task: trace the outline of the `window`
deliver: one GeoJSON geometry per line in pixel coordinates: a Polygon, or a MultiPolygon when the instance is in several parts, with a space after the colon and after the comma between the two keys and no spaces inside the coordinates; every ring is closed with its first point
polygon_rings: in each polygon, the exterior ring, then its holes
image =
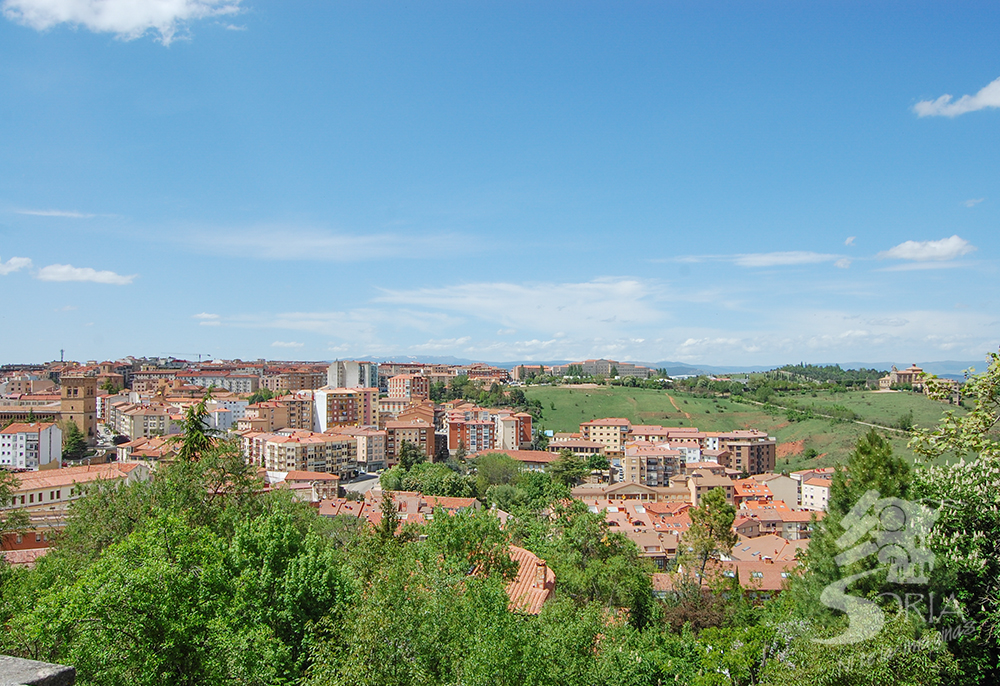
{"type": "Polygon", "coordinates": [[[29,494],[29,503],[34,503],[34,494],[32,493],[33,494],[29,494]]]}
{"type": "Polygon", "coordinates": [[[36,532],[35,537],[36,542],[41,542],[42,540],[42,534],[38,532],[36,532]]]}

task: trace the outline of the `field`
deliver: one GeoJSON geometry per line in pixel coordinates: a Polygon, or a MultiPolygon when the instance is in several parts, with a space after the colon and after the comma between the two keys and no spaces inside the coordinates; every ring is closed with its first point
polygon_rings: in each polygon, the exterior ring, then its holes
{"type": "MultiPolygon", "coordinates": [[[[659,424],[667,426],[694,426],[707,431],[720,431],[744,428],[760,428],[778,439],[778,470],[787,471],[816,466],[829,466],[846,460],[855,442],[869,428],[856,423],[818,418],[789,422],[784,412],[769,414],[760,406],[732,402],[727,399],[707,398],[678,392],[617,387],[584,388],[569,386],[554,387],[532,387],[525,389],[526,395],[543,403],[544,415],[538,426],[556,431],[578,431],[580,422],[603,417],[626,417],[635,424],[659,424]],[[804,455],[812,448],[819,456],[809,459],[804,455]]],[[[837,406],[853,411],[864,421],[886,425],[894,425],[902,415],[912,412],[913,422],[921,426],[932,426],[951,406],[911,393],[858,392],[819,393],[815,398],[809,393],[773,398],[776,405],[792,399],[801,408],[812,406],[815,412],[824,413],[837,406]]],[[[890,439],[896,452],[912,460],[914,455],[906,448],[907,438],[901,433],[882,430],[882,434],[890,439]]]]}

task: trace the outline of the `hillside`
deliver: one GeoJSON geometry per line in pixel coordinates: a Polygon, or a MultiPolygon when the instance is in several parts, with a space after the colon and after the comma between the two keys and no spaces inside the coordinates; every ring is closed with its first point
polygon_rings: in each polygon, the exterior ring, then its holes
{"type": "MultiPolygon", "coordinates": [[[[766,430],[779,441],[778,468],[784,471],[816,466],[826,466],[845,461],[856,441],[869,428],[862,424],[817,417],[800,421],[789,421],[783,409],[770,414],[762,406],[677,392],[618,387],[555,386],[525,388],[527,397],[541,401],[545,415],[538,425],[557,431],[577,431],[581,422],[600,417],[625,417],[634,423],[697,427],[707,431],[721,431],[751,427],[766,430]],[[818,456],[810,459],[805,456],[811,448],[818,456]]],[[[852,391],[833,394],[789,394],[772,400],[777,406],[792,401],[800,408],[812,408],[815,414],[843,414],[845,409],[857,415],[860,421],[892,427],[904,414],[912,413],[913,423],[919,426],[932,426],[950,409],[963,410],[911,393],[883,393],[852,391]]],[[[906,446],[906,435],[897,431],[882,431],[897,453],[912,459],[913,455],[906,446]]]]}

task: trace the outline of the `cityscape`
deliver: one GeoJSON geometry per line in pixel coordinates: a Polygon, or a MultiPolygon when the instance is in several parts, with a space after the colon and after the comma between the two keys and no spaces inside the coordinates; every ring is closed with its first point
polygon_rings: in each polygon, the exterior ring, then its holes
{"type": "Polygon", "coordinates": [[[1000,124],[999,8],[992,3],[668,2],[568,2],[280,3],[273,0],[0,0],[0,561],[0,684],[60,686],[663,686],[989,686],[1000,683],[1000,124]]]}

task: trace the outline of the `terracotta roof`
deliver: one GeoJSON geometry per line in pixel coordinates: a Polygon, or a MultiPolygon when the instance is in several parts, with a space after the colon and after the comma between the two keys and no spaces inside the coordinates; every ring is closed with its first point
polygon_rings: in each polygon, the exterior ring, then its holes
{"type": "Polygon", "coordinates": [[[506,591],[509,598],[511,609],[531,614],[538,614],[544,604],[554,593],[556,581],[555,575],[542,559],[525,549],[515,546],[509,546],[510,556],[518,565],[518,571],[516,577],[508,584],[506,591]]]}
{"type": "Polygon", "coordinates": [[[1,431],[0,434],[38,433],[55,425],[54,423],[38,422],[33,423],[13,423],[1,431]]]}
{"type": "Polygon", "coordinates": [[[111,463],[105,464],[84,466],[23,473],[16,475],[20,483],[15,492],[71,486],[75,483],[83,483],[103,479],[120,479],[125,478],[134,470],[138,468],[139,464],[125,463],[111,463]]]}
{"type": "Polygon", "coordinates": [[[823,478],[818,478],[814,477],[807,480],[805,483],[807,485],[830,488],[832,484],[832,480],[823,478]]]}

